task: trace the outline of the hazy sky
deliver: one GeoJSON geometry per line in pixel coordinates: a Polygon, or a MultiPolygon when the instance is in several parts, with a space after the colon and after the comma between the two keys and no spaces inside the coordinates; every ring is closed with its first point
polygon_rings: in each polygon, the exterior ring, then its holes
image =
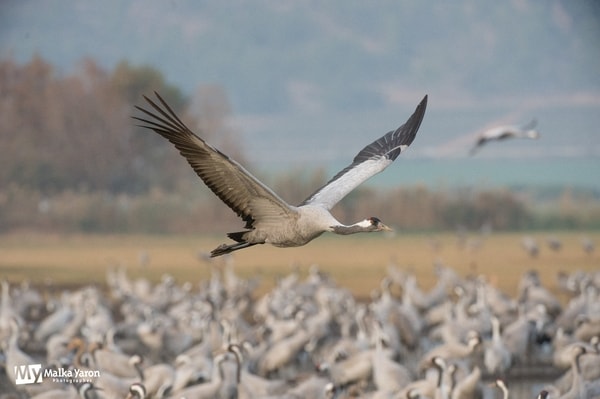
{"type": "MultiPolygon", "coordinates": [[[[580,158],[592,159],[592,168],[600,157],[600,1],[536,1],[532,0],[492,1],[377,1],[373,2],[259,1],[203,2],[172,0],[97,1],[9,0],[0,4],[0,56],[10,56],[24,62],[37,52],[64,73],[75,70],[83,57],[92,57],[109,69],[124,58],[136,64],[151,64],[163,72],[167,80],[191,94],[201,84],[219,84],[225,88],[234,108],[233,123],[244,141],[251,160],[263,165],[332,164],[342,166],[364,145],[403,122],[423,95],[430,94],[429,106],[421,131],[407,157],[465,160],[464,172],[467,180],[476,167],[465,155],[475,134],[489,126],[506,123],[525,123],[537,117],[543,139],[535,143],[510,143],[484,150],[477,158],[519,160],[556,158],[578,160],[560,167],[561,173],[545,170],[566,182],[589,171],[590,163],[579,165],[580,158]]],[[[440,170],[428,179],[450,179],[443,172],[448,166],[440,163],[440,170]]]]}
{"type": "Polygon", "coordinates": [[[109,68],[122,60],[155,66],[184,91],[191,92],[200,84],[212,83],[224,85],[240,112],[316,111],[331,108],[342,110],[358,103],[362,106],[411,105],[424,90],[436,97],[438,107],[472,107],[482,103],[504,105],[518,92],[526,105],[547,101],[600,103],[600,49],[597,45],[600,34],[600,8],[594,0],[571,2],[554,0],[539,2],[534,0],[430,2],[399,1],[349,2],[341,0],[328,2],[312,1],[285,2],[261,1],[198,2],[180,0],[82,1],[70,2],[59,1],[7,0],[0,5],[0,55],[12,55],[21,60],[28,60],[35,51],[63,70],[73,70],[83,57],[91,57],[109,68]],[[356,98],[336,99],[331,91],[343,92],[354,89],[356,98]],[[252,103],[265,103],[264,108],[252,107],[252,103]],[[379,100],[369,102],[369,91],[379,100]],[[278,103],[286,103],[286,108],[277,109],[278,103]],[[266,95],[260,91],[263,87],[270,90],[266,95]]]}

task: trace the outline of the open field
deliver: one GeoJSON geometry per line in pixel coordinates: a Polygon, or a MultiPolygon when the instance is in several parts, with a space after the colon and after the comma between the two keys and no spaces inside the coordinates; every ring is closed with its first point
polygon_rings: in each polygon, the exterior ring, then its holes
{"type": "MultiPolygon", "coordinates": [[[[473,281],[460,280],[460,285],[466,288],[465,302],[454,296],[444,296],[443,301],[454,309],[439,325],[431,324],[429,310],[449,309],[432,306],[410,313],[402,306],[388,306],[388,296],[368,297],[379,287],[390,263],[415,273],[418,284],[428,290],[438,279],[432,264],[438,260],[453,268],[460,276],[483,275],[511,297],[511,301],[498,300],[506,305],[514,303],[518,282],[525,271],[536,269],[545,285],[565,304],[584,299],[594,301],[590,295],[580,295],[569,302],[565,292],[557,289],[556,272],[600,271],[600,255],[584,253],[581,243],[582,233],[553,232],[530,235],[540,243],[540,254],[533,259],[521,246],[522,234],[493,234],[487,237],[471,236],[462,247],[454,234],[405,234],[392,237],[374,234],[343,237],[325,236],[303,247],[288,250],[259,245],[234,254],[235,272],[245,279],[260,279],[259,288],[252,295],[272,294],[266,300],[248,301],[242,285],[236,285],[234,300],[234,295],[196,290],[181,296],[184,282],[206,283],[212,272],[223,265],[223,257],[209,262],[202,255],[223,241],[221,237],[169,236],[59,236],[22,233],[0,236],[0,278],[7,278],[14,286],[23,281],[33,281],[41,295],[28,306],[27,296],[19,296],[19,289],[11,290],[13,309],[21,309],[24,328],[33,338],[24,341],[20,349],[49,365],[48,337],[39,333],[46,321],[64,309],[74,312],[68,327],[80,322],[76,312],[92,322],[75,330],[87,341],[108,335],[109,326],[115,327],[111,340],[120,353],[143,353],[150,365],[176,365],[178,356],[190,349],[198,357],[197,343],[213,354],[230,339],[252,339],[258,346],[268,342],[275,333],[264,335],[265,327],[273,330],[279,322],[294,322],[292,335],[281,335],[258,360],[253,371],[264,378],[292,382],[284,388],[290,391],[324,372],[341,391],[355,389],[368,393],[380,390],[377,378],[361,376],[348,385],[325,371],[317,372],[315,365],[327,360],[343,338],[361,341],[358,324],[372,327],[364,330],[376,336],[375,322],[395,340],[389,340],[401,355],[387,361],[397,361],[411,372],[405,384],[420,379],[419,368],[434,347],[462,339],[467,329],[476,331],[484,345],[482,350],[470,355],[484,373],[477,378],[485,399],[498,397],[489,384],[497,374],[484,363],[484,350],[492,340],[488,321],[493,308],[507,330],[526,338],[527,349],[511,346],[510,355],[515,361],[505,373],[512,397],[535,397],[545,386],[561,386],[561,369],[552,361],[556,349],[546,341],[559,325],[575,331],[578,318],[557,310],[552,295],[548,313],[538,311],[539,294],[524,298],[520,306],[528,312],[513,312],[509,306],[491,307],[485,300],[477,305],[489,308],[466,312],[475,293],[473,281]],[[163,283],[148,295],[141,290],[123,290],[123,280],[109,290],[75,290],[76,286],[92,284],[103,288],[108,269],[125,266],[131,278],[142,276],[157,282],[165,272],[171,274],[178,282],[166,290],[163,283]],[[338,287],[318,283],[274,285],[278,276],[284,277],[296,268],[303,276],[314,263],[332,277],[338,287]],[[302,338],[302,344],[283,365],[269,366],[269,353],[279,353],[297,337],[302,338]],[[371,310],[360,315],[359,310],[367,308],[348,300],[343,289],[348,289],[371,310]],[[550,235],[562,241],[561,251],[551,251],[545,242],[550,235]],[[356,334],[342,335],[343,320],[356,327],[356,334]],[[52,314],[47,303],[62,303],[52,314]],[[234,337],[224,327],[236,325],[234,337]],[[49,312],[42,322],[34,316],[49,312]],[[315,348],[306,349],[314,336],[315,348]],[[409,314],[417,317],[413,326],[409,314]],[[535,323],[521,323],[526,317],[535,323]],[[296,320],[301,311],[305,320],[296,320]]],[[[0,369],[0,390],[12,385],[11,367],[0,369]]],[[[373,375],[385,366],[369,357],[365,358],[373,375]]],[[[412,301],[419,296],[401,284],[412,301]]],[[[102,389],[106,383],[100,376],[93,383],[102,389]]],[[[586,235],[598,243],[600,233],[586,235]]],[[[489,285],[476,283],[487,292],[489,285]]],[[[197,381],[188,381],[192,390],[197,381]]]]}
{"type": "MultiPolygon", "coordinates": [[[[600,255],[598,250],[592,256],[583,252],[581,244],[583,233],[571,232],[533,233],[541,248],[538,258],[531,258],[520,245],[522,233],[493,234],[482,240],[479,236],[472,236],[470,243],[481,242],[478,248],[459,246],[455,234],[415,234],[386,237],[379,235],[359,235],[351,237],[324,236],[301,248],[280,249],[265,245],[257,246],[234,253],[235,270],[243,278],[260,278],[259,293],[270,290],[278,276],[286,275],[296,266],[304,274],[312,264],[318,264],[321,270],[331,275],[338,285],[350,289],[356,297],[364,298],[378,287],[389,263],[393,262],[402,268],[414,271],[421,286],[428,289],[436,279],[432,266],[436,258],[455,269],[460,275],[483,274],[509,295],[515,295],[517,282],[524,271],[531,269],[538,270],[546,286],[554,287],[556,273],[561,270],[600,270],[600,255]],[[559,252],[550,251],[545,241],[551,235],[559,238],[563,245],[559,252]],[[440,244],[436,251],[432,246],[432,238],[440,244]]],[[[36,284],[76,285],[88,283],[104,284],[106,271],[117,266],[126,267],[130,276],[144,276],[156,282],[162,274],[169,273],[179,281],[198,282],[210,277],[211,265],[198,257],[199,253],[207,252],[224,241],[222,237],[168,236],[97,236],[75,235],[63,236],[20,233],[0,236],[0,276],[14,283],[28,280],[36,284]],[[149,256],[144,267],[140,259],[142,252],[149,256]]],[[[586,234],[596,242],[600,242],[600,233],[586,234]]],[[[213,264],[218,266],[222,262],[218,258],[213,264]]]]}

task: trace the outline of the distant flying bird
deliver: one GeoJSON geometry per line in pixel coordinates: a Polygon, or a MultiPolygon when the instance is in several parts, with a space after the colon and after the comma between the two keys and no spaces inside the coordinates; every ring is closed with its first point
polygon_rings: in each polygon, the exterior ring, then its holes
{"type": "Polygon", "coordinates": [[[192,132],[179,118],[159,94],[155,92],[159,104],[144,96],[154,112],[135,106],[152,119],[133,118],[145,123],[141,126],[152,130],[169,140],[187,160],[198,175],[211,190],[244,221],[246,230],[226,234],[237,243],[221,245],[211,252],[211,258],[258,244],[268,243],[278,247],[288,247],[303,246],[326,231],[344,235],[356,233],[392,230],[374,216],[350,225],[344,225],[334,218],[330,211],[333,206],[364,181],[385,169],[412,143],[424,116],[427,100],[426,95],[405,124],[369,144],[358,153],[351,164],[337,174],[332,179],[296,207],[287,203],[239,164],[192,132]]]}
{"type": "Polygon", "coordinates": [[[475,154],[483,145],[491,141],[500,141],[512,138],[520,138],[537,139],[541,136],[538,131],[534,129],[537,123],[535,119],[525,125],[521,126],[512,125],[506,126],[500,126],[489,129],[478,135],[475,144],[470,151],[471,155],[475,154]]]}

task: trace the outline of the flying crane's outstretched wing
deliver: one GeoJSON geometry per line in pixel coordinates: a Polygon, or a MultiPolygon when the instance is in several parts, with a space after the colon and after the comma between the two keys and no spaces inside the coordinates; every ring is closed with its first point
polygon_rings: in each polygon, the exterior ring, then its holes
{"type": "Polygon", "coordinates": [[[145,96],[143,96],[156,113],[137,106],[135,107],[152,118],[150,120],[138,117],[133,118],[144,123],[143,127],[153,130],[170,141],[187,160],[198,175],[211,190],[241,218],[246,222],[246,227],[251,228],[254,221],[252,202],[259,198],[267,201],[261,201],[261,206],[270,206],[278,213],[284,214],[293,212],[290,206],[269,188],[252,175],[238,163],[194,134],[179,118],[159,94],[155,93],[160,105],[145,96]]]}
{"type": "Polygon", "coordinates": [[[356,155],[352,163],[337,174],[327,183],[306,199],[301,205],[318,204],[329,210],[355,188],[372,176],[382,171],[392,163],[413,141],[424,117],[428,97],[425,96],[407,122],[395,130],[389,132],[364,148],[356,155]]]}

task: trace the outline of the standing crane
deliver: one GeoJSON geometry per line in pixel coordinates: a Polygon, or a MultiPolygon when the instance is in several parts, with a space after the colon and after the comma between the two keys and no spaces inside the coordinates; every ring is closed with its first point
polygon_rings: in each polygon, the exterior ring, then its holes
{"type": "Polygon", "coordinates": [[[133,117],[146,128],[151,129],[171,142],[187,160],[190,165],[209,188],[244,221],[246,230],[227,234],[235,243],[221,245],[212,251],[210,256],[214,257],[259,244],[269,243],[277,247],[294,247],[304,245],[325,232],[331,232],[343,235],[364,232],[387,231],[391,229],[374,216],[350,225],[344,225],[330,213],[330,209],[355,188],[372,176],[382,171],[394,161],[413,141],[424,116],[428,97],[425,96],[407,122],[395,130],[389,132],[365,147],[356,155],[352,163],[337,174],[332,179],[297,206],[290,205],[238,163],[196,135],[184,124],[160,95],[155,92],[158,103],[145,96],[144,97],[154,111],[135,106],[150,118],[133,117]]]}

